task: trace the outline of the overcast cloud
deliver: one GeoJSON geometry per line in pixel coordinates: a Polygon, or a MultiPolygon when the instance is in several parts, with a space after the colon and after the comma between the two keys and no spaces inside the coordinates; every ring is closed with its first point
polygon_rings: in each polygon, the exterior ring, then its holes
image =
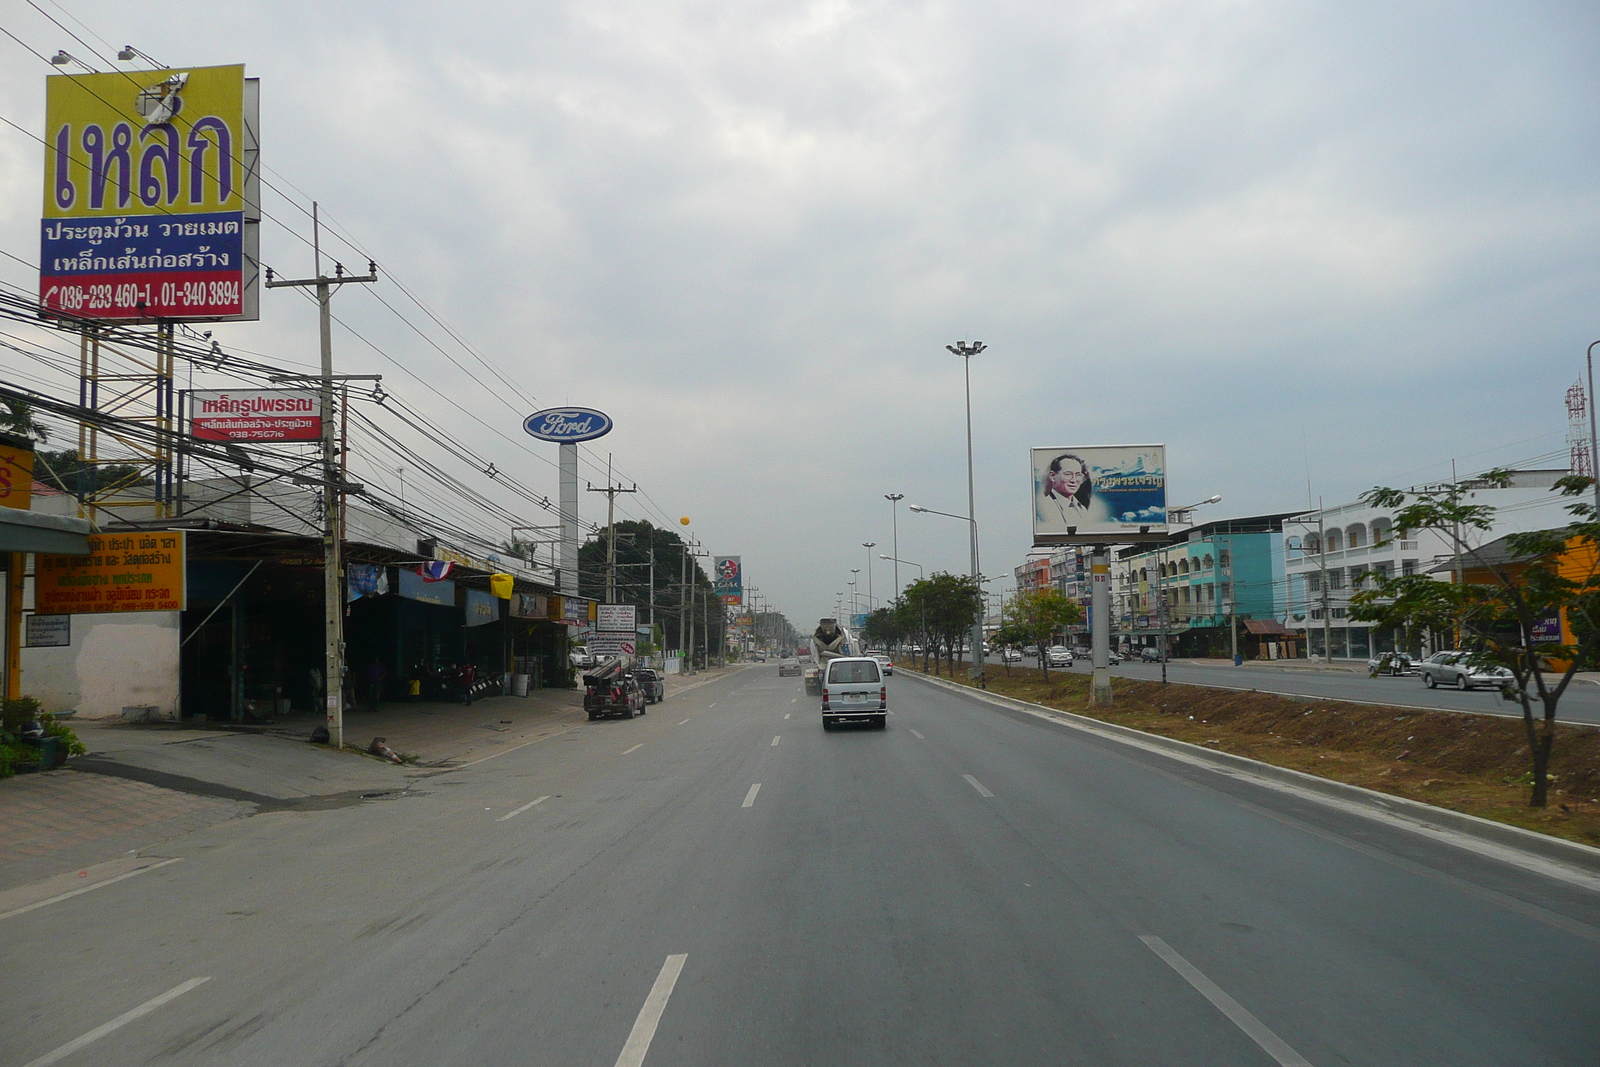
{"type": "MultiPolygon", "coordinates": [[[[1166,442],[1177,503],[1222,492],[1212,518],[1303,507],[1308,491],[1343,501],[1367,486],[1447,476],[1452,457],[1470,469],[1564,452],[1563,394],[1600,329],[1596,114],[1600,16],[1592,3],[1139,2],[817,3],[164,3],[158,7],[70,0],[64,8],[115,47],[127,41],[169,64],[244,63],[263,85],[263,150],[271,181],[313,199],[538,403],[589,403],[613,414],[618,429],[599,444],[667,516],[688,515],[711,551],[745,555],[747,578],[801,625],[827,613],[870,539],[890,551],[889,491],[942,511],[966,507],[961,365],[943,346],[965,336],[991,345],[972,365],[978,504],[986,573],[1007,575],[1029,546],[1028,445],[1166,442]]],[[[335,337],[340,370],[372,373],[488,455],[554,495],[553,445],[520,451],[432,394],[448,395],[515,439],[525,405],[412,308],[406,313],[493,387],[471,381],[366,293],[339,296],[340,317],[428,383],[426,389],[346,333],[335,337]]],[[[36,259],[42,146],[0,126],[0,250],[36,259]]],[[[310,361],[316,353],[311,307],[280,291],[262,294],[262,322],[219,327],[224,344],[310,361]]],[[[42,133],[44,64],[0,38],[0,116],[42,133]]],[[[963,524],[900,511],[900,554],[933,568],[966,569],[963,524]]],[[[84,50],[31,6],[11,0],[0,23],[41,52],[84,50]]],[[[310,250],[280,224],[263,227],[263,258],[282,272],[307,274],[310,250]]],[[[275,194],[265,208],[304,237],[310,221],[275,194]]],[[[28,268],[4,259],[0,279],[31,286],[28,268]]]]}

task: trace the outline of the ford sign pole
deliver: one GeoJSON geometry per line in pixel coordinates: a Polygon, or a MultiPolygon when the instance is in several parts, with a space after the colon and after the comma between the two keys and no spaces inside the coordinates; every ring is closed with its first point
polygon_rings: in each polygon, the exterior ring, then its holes
{"type": "Polygon", "coordinates": [[[561,530],[560,545],[560,592],[565,596],[577,596],[579,591],[578,574],[578,443],[598,438],[610,432],[613,425],[611,418],[598,410],[580,407],[547,408],[524,419],[524,429],[530,436],[559,444],[559,513],[561,530]]]}

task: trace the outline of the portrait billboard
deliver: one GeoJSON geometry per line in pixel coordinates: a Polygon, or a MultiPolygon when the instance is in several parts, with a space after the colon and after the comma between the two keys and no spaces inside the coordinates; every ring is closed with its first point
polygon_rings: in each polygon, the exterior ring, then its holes
{"type": "Polygon", "coordinates": [[[1164,445],[1033,447],[1031,455],[1034,545],[1073,543],[1127,543],[1165,538],[1167,527],[1164,445]]]}
{"type": "Polygon", "coordinates": [[[246,389],[228,390],[193,390],[189,392],[190,435],[201,440],[251,442],[260,443],[318,441],[322,433],[320,402],[316,391],[307,389],[246,389]]]}
{"type": "Polygon", "coordinates": [[[720,603],[730,605],[742,605],[742,556],[716,556],[714,560],[714,585],[720,603]]]}
{"type": "Polygon", "coordinates": [[[256,319],[259,229],[258,81],[245,78],[242,64],[156,71],[51,76],[47,78],[44,195],[41,230],[40,299],[41,308],[94,319],[126,321],[208,321],[256,319]]]}

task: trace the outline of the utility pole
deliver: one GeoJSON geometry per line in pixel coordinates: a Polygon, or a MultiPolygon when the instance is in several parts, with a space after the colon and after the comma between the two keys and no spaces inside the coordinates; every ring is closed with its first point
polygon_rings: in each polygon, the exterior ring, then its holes
{"type": "Polygon", "coordinates": [[[634,493],[638,491],[636,483],[632,488],[625,488],[611,484],[611,469],[610,458],[608,454],[607,487],[598,489],[588,482],[587,487],[588,492],[604,492],[608,499],[608,513],[606,599],[606,603],[616,603],[616,545],[614,512],[615,496],[620,493],[634,493]]]}
{"type": "Polygon", "coordinates": [[[1323,498],[1318,496],[1318,522],[1320,565],[1320,597],[1322,608],[1324,627],[1324,660],[1331,665],[1331,609],[1326,554],[1325,517],[1323,507],[1323,498]]]}
{"type": "MultiPolygon", "coordinates": [[[[963,358],[965,368],[967,457],[969,492],[969,521],[971,544],[971,574],[975,584],[981,582],[978,532],[975,514],[975,496],[972,439],[971,399],[970,390],[970,359],[986,349],[985,343],[981,341],[971,342],[959,341],[955,344],[946,346],[947,350],[963,358]]],[[[980,657],[983,637],[983,616],[981,606],[978,615],[973,624],[970,640],[973,658],[972,677],[984,673],[980,657]]]]}
{"type": "Polygon", "coordinates": [[[313,212],[315,278],[274,281],[268,268],[266,287],[316,287],[319,308],[321,361],[320,408],[322,434],[322,531],[324,547],[324,594],[325,644],[324,682],[327,727],[330,747],[338,748],[343,746],[342,704],[344,669],[343,613],[345,604],[342,587],[342,529],[340,525],[343,489],[335,438],[330,302],[333,291],[345,283],[372,283],[377,280],[375,263],[369,260],[367,276],[345,276],[342,264],[335,262],[335,276],[331,279],[321,273],[319,209],[314,201],[313,212]]]}

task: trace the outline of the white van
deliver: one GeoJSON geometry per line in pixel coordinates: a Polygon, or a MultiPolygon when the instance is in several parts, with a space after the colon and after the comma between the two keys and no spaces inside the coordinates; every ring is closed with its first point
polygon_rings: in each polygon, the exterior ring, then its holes
{"type": "Polygon", "coordinates": [[[825,665],[821,688],[823,726],[830,730],[836,723],[848,721],[866,722],[880,729],[887,726],[887,689],[881,666],[876,660],[868,657],[840,657],[830,661],[825,665]]]}

